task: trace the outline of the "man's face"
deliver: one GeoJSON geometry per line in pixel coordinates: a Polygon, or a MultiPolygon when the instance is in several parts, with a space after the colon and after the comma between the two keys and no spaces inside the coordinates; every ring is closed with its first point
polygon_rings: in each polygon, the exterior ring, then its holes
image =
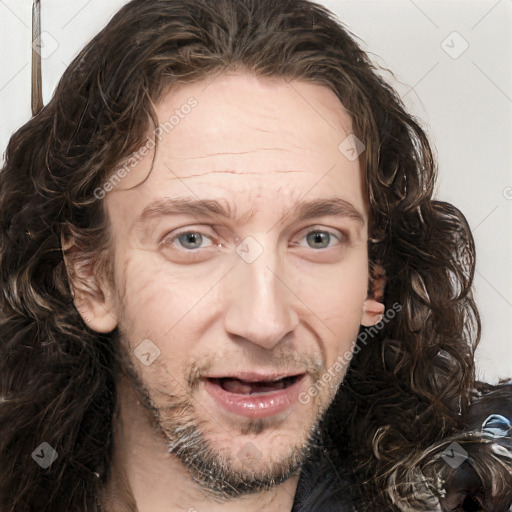
{"type": "Polygon", "coordinates": [[[320,85],[264,78],[232,73],[172,91],[156,107],[162,126],[174,116],[171,130],[159,130],[160,139],[152,170],[152,153],[147,155],[105,199],[112,232],[115,293],[106,305],[122,332],[122,346],[133,366],[140,389],[153,421],[170,446],[194,476],[206,481],[197,468],[206,463],[224,468],[223,478],[248,483],[284,479],[301,463],[307,443],[345,373],[347,361],[343,354],[350,350],[366,314],[368,278],[367,239],[368,216],[359,161],[348,158],[337,148],[352,131],[350,118],[333,92],[320,85]],[[190,206],[204,201],[217,202],[230,216],[190,206]],[[305,203],[331,204],[331,209],[305,209],[305,203]],[[331,367],[331,378],[317,382],[331,367]],[[176,200],[185,201],[177,211],[172,210],[176,200]],[[192,96],[198,104],[184,109],[192,96]],[[316,392],[307,392],[316,383],[316,392]]]}

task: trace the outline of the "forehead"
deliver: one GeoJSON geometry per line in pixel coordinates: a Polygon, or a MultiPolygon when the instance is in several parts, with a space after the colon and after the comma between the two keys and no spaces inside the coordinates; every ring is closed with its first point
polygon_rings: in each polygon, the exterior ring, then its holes
{"type": "MultiPolygon", "coordinates": [[[[347,158],[339,147],[352,131],[351,119],[334,92],[324,85],[274,78],[258,77],[248,73],[232,73],[215,76],[197,83],[173,88],[155,105],[159,124],[148,137],[158,137],[158,149],[155,156],[149,152],[135,166],[119,189],[134,187],[128,194],[136,192],[147,201],[140,211],[151,202],[175,195],[205,199],[216,197],[240,196],[249,202],[275,199],[278,195],[284,204],[296,203],[306,191],[311,199],[318,196],[338,196],[355,203],[357,208],[365,210],[359,161],[347,158]]],[[[134,205],[129,198],[124,197],[125,209],[133,210],[134,205]]],[[[107,198],[111,204],[121,201],[116,193],[107,198]]]]}
{"type": "Polygon", "coordinates": [[[241,164],[249,170],[257,171],[256,166],[251,166],[255,153],[271,152],[275,170],[290,171],[290,154],[297,154],[297,159],[316,158],[312,151],[330,153],[336,152],[341,140],[352,131],[351,119],[334,92],[325,86],[304,82],[291,82],[278,78],[265,78],[246,73],[221,75],[197,84],[169,92],[158,104],[157,112],[160,123],[168,120],[193,97],[198,105],[173,129],[174,137],[168,137],[166,157],[178,166],[183,158],[189,159],[188,166],[190,170],[201,169],[201,159],[218,160],[225,164],[236,159],[237,165],[241,164]]]}

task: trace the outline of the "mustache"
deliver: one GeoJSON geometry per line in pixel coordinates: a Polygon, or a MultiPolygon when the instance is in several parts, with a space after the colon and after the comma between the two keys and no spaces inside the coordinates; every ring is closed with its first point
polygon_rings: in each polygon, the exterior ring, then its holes
{"type": "Polygon", "coordinates": [[[286,353],[274,354],[270,357],[265,358],[265,361],[244,355],[222,354],[208,355],[203,358],[191,362],[188,366],[189,370],[187,378],[187,382],[189,390],[194,390],[206,376],[216,373],[249,372],[256,369],[260,371],[272,373],[286,373],[292,371],[296,373],[304,373],[310,375],[315,383],[321,376],[325,367],[325,363],[322,355],[318,353],[312,354],[299,354],[290,352],[286,353]]]}

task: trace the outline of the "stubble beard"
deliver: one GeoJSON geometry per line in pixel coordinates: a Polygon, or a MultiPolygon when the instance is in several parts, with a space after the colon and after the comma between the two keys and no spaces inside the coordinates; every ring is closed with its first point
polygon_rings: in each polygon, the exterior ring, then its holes
{"type": "MultiPolygon", "coordinates": [[[[249,443],[236,454],[219,452],[201,431],[198,423],[193,414],[193,408],[187,403],[178,406],[175,413],[162,422],[159,414],[155,414],[155,426],[164,432],[169,441],[168,452],[177,456],[192,478],[206,494],[221,501],[268,491],[284,482],[297,473],[320,438],[317,423],[312,428],[304,443],[291,445],[286,454],[263,469],[257,470],[250,468],[260,462],[261,455],[253,444],[249,443]]],[[[244,431],[262,432],[273,427],[266,427],[264,420],[255,420],[244,426],[244,431]]]]}
{"type": "MultiPolygon", "coordinates": [[[[133,388],[152,421],[154,431],[168,440],[168,453],[175,455],[187,470],[190,476],[204,493],[218,501],[225,501],[244,496],[268,491],[297,474],[314,449],[321,445],[321,434],[320,423],[330,402],[325,399],[323,404],[313,403],[315,409],[314,420],[302,440],[291,445],[285,455],[268,467],[256,470],[251,462],[251,456],[255,456],[257,462],[257,450],[252,443],[247,443],[247,460],[243,461],[244,454],[233,454],[219,451],[203,433],[194,408],[193,401],[190,397],[159,393],[165,396],[166,406],[157,406],[151,398],[151,394],[130,358],[124,353],[122,357],[122,372],[133,388]],[[251,453],[251,447],[256,453],[251,453]]],[[[240,435],[259,434],[276,428],[264,419],[255,419],[240,426],[240,435]]]]}

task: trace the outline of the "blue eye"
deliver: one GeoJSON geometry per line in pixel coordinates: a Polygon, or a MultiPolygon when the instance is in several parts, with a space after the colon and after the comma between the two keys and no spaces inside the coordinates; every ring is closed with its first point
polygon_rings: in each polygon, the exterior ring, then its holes
{"type": "Polygon", "coordinates": [[[312,231],[305,236],[309,247],[316,249],[323,249],[328,248],[333,237],[340,242],[340,238],[333,233],[327,231],[323,231],[315,230],[317,231],[312,231]]]}
{"type": "Polygon", "coordinates": [[[185,232],[177,235],[171,240],[172,242],[179,241],[179,243],[183,248],[192,250],[201,248],[202,244],[204,240],[208,240],[208,237],[203,236],[200,232],[194,232],[188,231],[190,232],[185,232]]]}
{"type": "MultiPolygon", "coordinates": [[[[212,240],[209,236],[197,231],[184,231],[168,238],[162,242],[166,245],[172,245],[177,249],[184,250],[188,252],[197,251],[213,245],[212,240]]],[[[300,245],[304,247],[303,240],[307,241],[307,247],[319,250],[327,249],[343,241],[346,237],[342,234],[337,234],[329,231],[321,230],[314,230],[307,233],[301,238],[299,242],[296,242],[292,245],[300,245]]]]}
{"type": "Polygon", "coordinates": [[[313,248],[325,248],[329,246],[330,238],[331,234],[327,232],[315,231],[310,233],[306,236],[309,246],[313,248]]]}

